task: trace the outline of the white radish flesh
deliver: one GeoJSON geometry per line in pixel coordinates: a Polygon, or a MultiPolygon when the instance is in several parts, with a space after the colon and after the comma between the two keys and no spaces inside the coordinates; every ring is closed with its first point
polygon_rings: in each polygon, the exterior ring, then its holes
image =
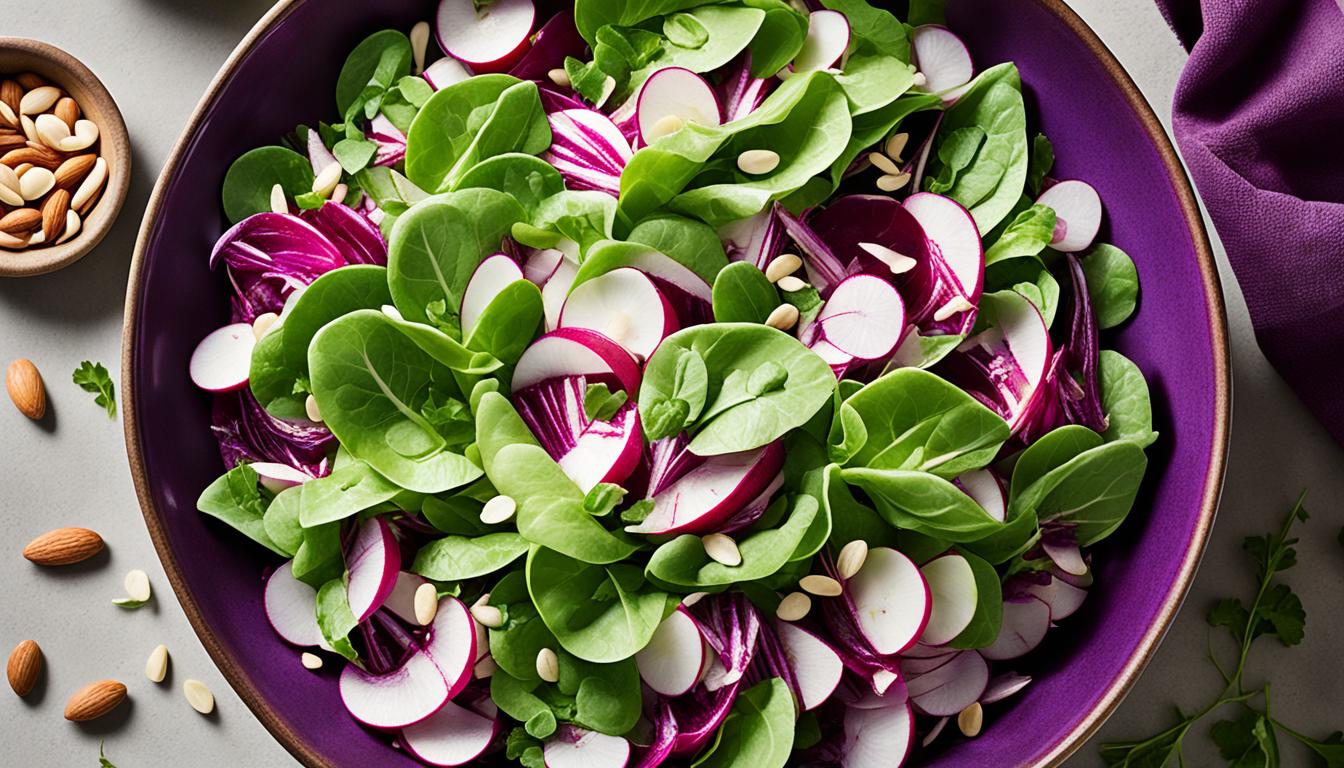
{"type": "Polygon", "coordinates": [[[967,472],[957,477],[954,482],[983,509],[990,517],[999,522],[1005,522],[1007,503],[1005,487],[989,469],[979,469],[967,472]]]}
{"type": "Polygon", "coordinates": [[[512,388],[517,391],[532,385],[556,378],[579,376],[593,377],[614,376],[633,401],[637,392],[640,374],[637,364],[626,350],[602,334],[584,328],[562,328],[540,337],[521,356],[514,372],[512,388]]]}
{"type": "Polygon", "coordinates": [[[638,525],[627,527],[627,531],[634,533],[657,534],[689,533],[700,534],[714,531],[731,516],[761,494],[773,481],[783,464],[783,449],[778,442],[759,449],[710,457],[705,462],[654,495],[654,506],[648,517],[638,525]]]}
{"type": "Polygon", "coordinates": [[[1033,584],[1026,588],[1026,592],[1045,603],[1049,609],[1050,621],[1055,622],[1065,619],[1072,615],[1081,607],[1087,595],[1087,591],[1066,582],[1061,579],[1052,577],[1048,585],[1033,584]]]}
{"type": "Polygon", "coordinates": [[[584,430],[573,447],[556,460],[561,469],[586,493],[601,482],[619,483],[628,478],[638,464],[642,446],[642,434],[639,428],[638,411],[633,403],[628,403],[615,414],[610,421],[592,421],[584,430]]]}
{"type": "Polygon", "coordinates": [[[569,292],[578,273],[578,265],[569,258],[561,258],[555,266],[553,271],[542,286],[543,307],[547,330],[554,330],[559,327],[560,315],[569,292]]]}
{"type": "Polygon", "coordinates": [[[462,332],[464,337],[469,336],[480,317],[492,301],[505,289],[514,282],[525,279],[523,271],[512,258],[502,253],[496,253],[481,261],[464,289],[460,314],[462,332]]]}
{"type": "Polygon", "coordinates": [[[288,465],[271,462],[254,462],[249,465],[257,472],[261,486],[274,493],[278,493],[288,488],[299,485],[310,480],[311,476],[288,465]]]}
{"type": "Polygon", "coordinates": [[[928,586],[918,567],[905,555],[893,549],[879,547],[871,549],[863,566],[856,575],[847,582],[846,588],[853,603],[859,628],[877,653],[884,655],[897,654],[912,646],[922,634],[928,621],[931,608],[931,598],[928,586]]]}
{"type": "Polygon", "coordinates": [[[980,655],[991,661],[1009,660],[1023,656],[1036,648],[1043,639],[1049,627],[1051,619],[1050,607],[1039,599],[1029,597],[1016,600],[1005,600],[1003,608],[1003,619],[999,635],[991,645],[979,651],[980,655]]]}
{"type": "Polygon", "coordinates": [[[389,524],[381,517],[374,517],[360,525],[346,559],[348,575],[347,594],[350,609],[357,621],[364,621],[380,607],[395,586],[400,569],[401,561],[398,544],[389,524]]]}
{"type": "Polygon", "coordinates": [[[944,663],[924,673],[907,677],[907,688],[911,701],[920,711],[933,716],[954,716],[978,700],[986,689],[989,673],[985,660],[976,651],[963,651],[953,655],[944,663]]]}
{"type": "Polygon", "coordinates": [[[851,32],[848,20],[844,14],[833,10],[819,10],[810,12],[807,34],[802,48],[794,60],[792,67],[794,74],[826,69],[838,65],[848,49],[851,32]]]}
{"type": "Polygon", "coordinates": [[[434,660],[421,650],[415,650],[402,665],[384,675],[371,675],[353,664],[347,664],[339,678],[339,688],[343,704],[352,717],[367,726],[383,729],[403,728],[425,720],[439,710],[451,697],[450,689],[434,660]]]}
{"type": "Polygon", "coordinates": [[[891,284],[876,276],[860,274],[846,278],[837,285],[815,320],[824,339],[845,354],[861,360],[882,359],[894,350],[904,331],[905,323],[905,308],[899,294],[891,284]]]}
{"type": "Polygon", "coordinates": [[[903,701],[890,706],[873,708],[849,707],[844,714],[844,741],[840,763],[845,768],[891,768],[902,765],[910,751],[914,740],[914,718],[909,704],[903,701]]]}
{"type": "Polygon", "coordinates": [[[324,639],[316,618],[316,592],[311,586],[294,578],[292,571],[292,562],[287,562],[275,570],[268,579],[264,592],[264,604],[267,617],[274,630],[286,642],[302,647],[318,646],[324,644],[324,639]]]}
{"type": "Polygon", "coordinates": [[[189,361],[189,372],[191,380],[199,387],[207,391],[219,393],[238,390],[248,385],[249,381],[252,352],[256,342],[256,337],[249,323],[234,323],[211,332],[196,347],[189,361]]]}
{"type": "Polygon", "coordinates": [[[1099,196],[1092,186],[1083,181],[1070,180],[1057,183],[1047,189],[1037,198],[1036,203],[1053,209],[1056,214],[1056,224],[1051,243],[1052,249],[1063,252],[1078,252],[1087,249],[1095,239],[1100,227],[1102,208],[1099,196]]]}
{"type": "Polygon", "coordinates": [[[467,0],[440,0],[435,19],[435,32],[441,48],[451,56],[471,66],[477,72],[503,72],[526,51],[535,20],[536,11],[532,0],[495,0],[488,4],[467,0]]]}
{"type": "Polygon", "coordinates": [[[394,586],[382,606],[404,621],[414,626],[419,624],[415,609],[415,594],[421,585],[428,583],[422,576],[405,571],[398,573],[394,586]]]}
{"type": "Polygon", "coordinates": [[[459,600],[450,596],[440,598],[439,606],[431,626],[429,642],[424,646],[424,653],[431,658],[447,683],[450,698],[456,696],[470,681],[473,666],[478,657],[478,626],[465,605],[459,600]]]}
{"type": "Polygon", "coordinates": [[[969,51],[959,37],[941,25],[923,25],[914,30],[912,36],[912,47],[916,65],[926,79],[925,88],[932,93],[941,93],[965,84],[973,77],[973,65],[969,51]]]}
{"type": "Polygon", "coordinates": [[[436,766],[455,766],[464,765],[474,760],[486,751],[498,733],[499,724],[496,719],[484,716],[448,701],[437,713],[416,724],[402,729],[400,742],[408,752],[425,763],[436,766]]]}
{"type": "Polygon", "coordinates": [[[641,139],[646,145],[667,134],[667,126],[691,123],[714,128],[721,124],[721,108],[714,90],[702,77],[683,67],[668,67],[657,71],[646,79],[636,97],[636,125],[641,139]]]}
{"type": "Polygon", "coordinates": [[[800,705],[803,711],[811,710],[825,702],[834,692],[842,679],[844,668],[842,659],[829,644],[812,633],[792,623],[786,622],[777,622],[776,627],[785,652],[799,685],[800,705]]]}
{"type": "Polygon", "coordinates": [[[559,327],[579,327],[594,330],[617,342],[638,358],[647,359],[662,340],[677,329],[677,320],[675,312],[651,279],[634,268],[618,268],[586,281],[572,288],[559,316],[559,327]]]}
{"type": "Polygon", "coordinates": [[[957,554],[949,554],[937,558],[925,564],[921,570],[930,590],[932,604],[929,620],[921,639],[922,643],[935,646],[943,645],[953,640],[969,625],[975,614],[978,592],[973,571],[965,558],[957,554]]]}
{"type": "Polygon", "coordinates": [[[983,286],[984,259],[979,231],[971,214],[962,206],[950,198],[932,193],[922,192],[908,196],[902,204],[918,221],[931,245],[936,248],[955,275],[960,294],[973,304],[978,301],[983,286]]]}
{"type": "Polygon", "coordinates": [[[559,728],[554,736],[544,744],[543,755],[546,768],[624,768],[630,759],[630,744],[626,739],[566,725],[559,728]]]}
{"type": "Polygon", "coordinates": [[[1023,689],[1032,681],[1031,677],[1019,675],[1011,672],[999,675],[990,680],[985,691],[981,697],[980,702],[985,705],[1001,701],[1015,694],[1023,689]]]}
{"type": "Polygon", "coordinates": [[[536,250],[531,253],[525,261],[523,267],[524,277],[539,287],[544,286],[556,272],[565,257],[563,252],[554,248],[536,250]]]}
{"type": "Polygon", "coordinates": [[[669,697],[679,696],[689,691],[698,681],[705,666],[706,644],[698,624],[684,608],[679,607],[661,623],[646,646],[634,656],[641,678],[656,693],[669,697]]]}
{"type": "Polygon", "coordinates": [[[451,56],[445,56],[432,63],[421,75],[430,85],[433,89],[438,90],[470,78],[474,74],[459,61],[451,56]]]}

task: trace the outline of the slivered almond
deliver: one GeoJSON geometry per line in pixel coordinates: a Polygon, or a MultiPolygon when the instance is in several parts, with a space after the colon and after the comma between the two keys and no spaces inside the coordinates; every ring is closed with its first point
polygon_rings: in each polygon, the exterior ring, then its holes
{"type": "Polygon", "coordinates": [[[64,122],[73,133],[76,122],[80,119],[81,111],[77,103],[74,99],[67,96],[58,100],[53,109],[53,114],[64,122]]]}
{"type": "Polygon", "coordinates": [[[26,696],[34,687],[41,670],[43,659],[41,649],[34,640],[24,640],[15,647],[8,658],[7,667],[8,682],[15,693],[21,697],[26,696]]]}
{"type": "Polygon", "coordinates": [[[68,158],[55,170],[56,186],[61,189],[73,189],[89,172],[94,166],[98,156],[94,154],[83,154],[68,158]]]}
{"type": "Polygon", "coordinates": [[[63,715],[67,720],[81,722],[95,719],[104,716],[113,710],[126,698],[127,690],[125,685],[114,680],[103,680],[88,685],[75,692],[67,702],[63,715]]]}
{"type": "Polygon", "coordinates": [[[0,218],[0,231],[13,235],[27,234],[43,223],[43,214],[36,209],[25,207],[14,209],[0,218]]]}
{"type": "Polygon", "coordinates": [[[64,232],[67,222],[67,213],[70,207],[71,193],[65,189],[55,189],[46,199],[41,212],[42,231],[46,242],[54,242],[57,237],[64,232]]]}
{"type": "Polygon", "coordinates": [[[91,558],[103,550],[104,543],[101,537],[95,532],[89,529],[78,527],[64,527],[47,532],[30,542],[23,550],[23,557],[36,564],[46,566],[59,566],[75,564],[91,558]]]}

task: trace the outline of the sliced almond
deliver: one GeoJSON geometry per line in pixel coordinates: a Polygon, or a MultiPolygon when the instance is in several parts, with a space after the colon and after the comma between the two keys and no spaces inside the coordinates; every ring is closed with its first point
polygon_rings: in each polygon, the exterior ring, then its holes
{"type": "Polygon", "coordinates": [[[99,130],[96,124],[89,120],[83,119],[77,121],[72,132],[72,135],[63,139],[58,143],[57,148],[64,152],[74,152],[86,149],[93,145],[99,138],[99,130]]]}
{"type": "Polygon", "coordinates": [[[46,85],[32,89],[23,95],[18,110],[20,115],[35,115],[43,113],[50,109],[62,97],[62,92],[54,86],[46,85]]]}
{"type": "Polygon", "coordinates": [[[128,597],[138,602],[148,601],[153,594],[148,576],[142,569],[133,569],[127,573],[124,579],[124,587],[128,597]]]}
{"type": "Polygon", "coordinates": [[[858,242],[860,248],[887,266],[893,274],[903,274],[913,269],[917,264],[916,260],[880,244],[868,242],[858,242]]]}
{"type": "Polygon", "coordinates": [[[798,255],[791,253],[783,253],[771,260],[766,267],[765,274],[768,280],[773,283],[777,282],[784,277],[797,272],[804,264],[798,255]]]}
{"type": "Polygon", "coordinates": [[[567,72],[562,68],[555,68],[547,71],[547,76],[550,81],[559,87],[563,88],[567,88],[572,85],[571,80],[567,72]]]}
{"type": "Polygon", "coordinates": [[[105,158],[98,156],[93,167],[73,195],[71,202],[71,207],[79,212],[82,216],[86,215],[89,206],[103,187],[108,178],[108,166],[105,158]]]}
{"type": "Polygon", "coordinates": [[[516,501],[511,497],[504,495],[497,495],[485,503],[480,514],[481,522],[489,525],[500,524],[506,522],[514,517],[517,507],[516,501]]]}
{"type": "Polygon", "coordinates": [[[321,668],[324,663],[321,657],[309,652],[305,652],[301,654],[301,663],[306,669],[313,670],[317,670],[321,668]]]}
{"type": "Polygon", "coordinates": [[[89,153],[70,157],[62,162],[57,168],[54,173],[57,187],[63,189],[73,189],[91,171],[98,159],[97,155],[89,153]]]}
{"type": "Polygon", "coordinates": [[[417,622],[423,626],[428,626],[436,618],[439,602],[437,590],[434,584],[426,582],[416,589],[413,599],[413,606],[417,622]]]}
{"type": "Polygon", "coordinates": [[[790,293],[801,291],[809,285],[801,279],[792,275],[786,275],[777,282],[777,287],[781,290],[790,293]]]}
{"type": "Polygon", "coordinates": [[[215,701],[212,692],[203,682],[195,679],[187,679],[183,685],[183,693],[190,706],[200,714],[207,715],[214,711],[215,701]]]}
{"type": "MultiPolygon", "coordinates": [[[[22,414],[33,420],[41,420],[46,414],[46,397],[44,384],[40,373],[35,365],[29,360],[20,358],[11,362],[6,371],[6,388],[12,402],[22,414]]],[[[25,549],[25,558],[39,562],[28,555],[29,550],[25,549]]],[[[30,549],[42,539],[40,538],[29,545],[30,549]]],[[[38,563],[42,564],[65,564],[63,563],[38,563]]],[[[37,551],[46,551],[40,546],[37,551]]],[[[82,529],[60,529],[64,530],[84,530],[82,529]]]]}
{"type": "Polygon", "coordinates": [[[281,184],[277,183],[272,186],[270,193],[270,204],[272,212],[284,214],[289,212],[289,208],[286,195],[284,189],[281,184]]]}
{"type": "Polygon", "coordinates": [[[63,714],[67,720],[79,722],[88,721],[104,716],[113,710],[126,698],[127,690],[125,685],[114,680],[105,680],[92,683],[78,690],[68,700],[63,714]]]}
{"type": "Polygon", "coordinates": [[[935,322],[941,322],[946,320],[959,313],[975,309],[975,305],[963,296],[957,295],[948,301],[935,312],[933,318],[935,322]]]}
{"type": "Polygon", "coordinates": [[[48,193],[54,187],[55,177],[51,170],[43,167],[34,167],[20,177],[20,191],[25,200],[30,201],[38,200],[48,193]]]}
{"type": "Polygon", "coordinates": [[[23,235],[31,232],[42,224],[43,216],[42,212],[34,208],[23,207],[14,209],[0,218],[0,231],[13,235],[23,235]]]}
{"type": "Polygon", "coordinates": [[[305,400],[305,413],[309,420],[316,423],[322,423],[322,418],[321,413],[315,397],[310,393],[305,400]]]}
{"type": "Polygon", "coordinates": [[[342,168],[339,162],[334,161],[327,164],[316,176],[312,185],[312,191],[322,197],[329,197],[341,179],[342,168]]]}
{"type": "Polygon", "coordinates": [[[801,592],[793,592],[782,599],[776,609],[776,616],[783,621],[793,622],[801,620],[811,611],[811,600],[808,595],[801,592]]]}
{"type": "Polygon", "coordinates": [[[16,130],[20,128],[21,122],[16,110],[3,101],[0,101],[0,121],[16,130]]]}
{"type": "Polygon", "coordinates": [[[53,108],[52,113],[63,121],[71,132],[73,132],[76,122],[80,119],[81,111],[76,101],[72,98],[67,96],[59,99],[53,108]]]}
{"type": "Polygon", "coordinates": [[[36,564],[46,566],[61,566],[74,564],[89,559],[103,550],[104,543],[101,537],[94,531],[78,527],[65,527],[50,531],[36,538],[25,547],[22,554],[27,559],[36,564]]]}
{"type": "Polygon", "coordinates": [[[10,687],[20,697],[25,696],[33,690],[41,671],[43,660],[41,649],[34,640],[24,640],[15,647],[8,658],[7,667],[7,676],[10,687]]]}
{"type": "Polygon", "coordinates": [[[418,21],[411,29],[408,35],[413,55],[414,73],[418,74],[424,70],[425,59],[430,33],[430,28],[428,23],[424,21],[418,21]]]}
{"type": "Polygon", "coordinates": [[[800,310],[794,305],[785,303],[778,306],[771,312],[764,324],[783,331],[788,331],[796,325],[800,317],[800,310]]]}
{"type": "Polygon", "coordinates": [[[40,140],[36,132],[36,128],[34,120],[29,115],[19,115],[19,126],[26,139],[30,144],[39,142],[40,140]]]}
{"type": "Polygon", "coordinates": [[[751,175],[761,175],[769,173],[776,169],[781,161],[779,154],[771,150],[761,149],[752,149],[740,153],[737,159],[737,167],[744,173],[751,175]]]}
{"type": "Polygon", "coordinates": [[[153,649],[146,662],[145,670],[146,678],[155,683],[162,683],[166,676],[169,659],[167,645],[160,644],[153,649]]]}
{"type": "Polygon", "coordinates": [[[558,661],[558,657],[555,651],[549,648],[543,647],[538,653],[535,666],[538,675],[544,682],[553,683],[557,682],[559,678],[558,661]]]}
{"type": "Polygon", "coordinates": [[[71,133],[69,128],[64,121],[52,114],[40,114],[34,120],[36,133],[43,144],[51,148],[60,149],[62,141],[70,137],[71,133]]]}
{"type": "Polygon", "coordinates": [[[922,88],[927,84],[927,76],[921,72],[916,72],[913,77],[913,86],[922,88]]]}
{"type": "Polygon", "coordinates": [[[803,577],[798,584],[805,592],[821,597],[834,597],[843,594],[843,588],[839,581],[831,577],[818,574],[814,574],[803,577]]]}
{"type": "Polygon", "coordinates": [[[846,544],[841,550],[836,561],[836,570],[841,580],[848,580],[859,572],[867,558],[869,548],[866,541],[859,538],[846,544]]]}
{"type": "Polygon", "coordinates": [[[702,537],[702,544],[708,556],[715,561],[729,567],[735,567],[741,564],[742,560],[740,551],[734,539],[724,533],[712,533],[702,537]]]}
{"type": "Polygon", "coordinates": [[[499,628],[503,626],[504,620],[502,612],[498,607],[486,604],[482,604],[471,607],[470,611],[474,619],[483,626],[493,629],[499,628]]]}
{"type": "Polygon", "coordinates": [[[252,329],[254,337],[258,340],[262,339],[275,324],[279,316],[274,312],[266,312],[258,315],[254,320],[252,324],[252,329]]]}
{"type": "Polygon", "coordinates": [[[0,203],[11,206],[22,206],[24,202],[21,193],[20,179],[16,172],[8,165],[0,164],[0,203]]]}
{"type": "Polygon", "coordinates": [[[894,192],[904,187],[910,180],[912,176],[908,173],[902,173],[898,174],[890,174],[884,175],[878,178],[876,185],[880,190],[887,192],[894,192]]]}
{"type": "Polygon", "coordinates": [[[885,174],[898,174],[902,171],[887,155],[879,152],[870,152],[868,158],[872,164],[885,174]]]}
{"type": "Polygon", "coordinates": [[[957,717],[958,728],[965,737],[972,738],[978,736],[983,726],[983,706],[978,702],[974,702],[959,713],[957,717]]]}
{"type": "Polygon", "coordinates": [[[884,143],[884,153],[893,161],[899,162],[910,137],[909,133],[902,132],[893,135],[884,143]]]}
{"type": "Polygon", "coordinates": [[[64,230],[67,224],[67,215],[69,211],[71,196],[70,191],[63,189],[55,189],[46,199],[41,212],[42,222],[42,231],[46,242],[54,242],[64,230]]]}

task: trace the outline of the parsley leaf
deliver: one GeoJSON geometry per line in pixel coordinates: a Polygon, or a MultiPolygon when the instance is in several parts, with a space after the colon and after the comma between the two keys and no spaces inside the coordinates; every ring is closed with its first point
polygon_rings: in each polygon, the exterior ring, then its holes
{"type": "Polygon", "coordinates": [[[99,764],[99,768],[116,768],[116,766],[109,760],[105,757],[102,743],[100,743],[99,764]]]}
{"type": "Polygon", "coordinates": [[[1242,706],[1237,718],[1216,722],[1210,732],[1213,741],[1230,766],[1249,768],[1262,768],[1278,764],[1278,750],[1272,727],[1265,716],[1246,706],[1242,706]]]}
{"type": "Polygon", "coordinates": [[[72,376],[73,382],[87,392],[96,393],[95,403],[105,408],[110,418],[115,418],[116,414],[115,390],[113,382],[105,366],[100,363],[95,364],[89,361],[83,361],[78,369],[74,371],[72,376]]]}

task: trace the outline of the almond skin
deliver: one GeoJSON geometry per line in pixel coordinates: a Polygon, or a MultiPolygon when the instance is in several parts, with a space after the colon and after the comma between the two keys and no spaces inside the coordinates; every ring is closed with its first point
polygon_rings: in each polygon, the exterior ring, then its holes
{"type": "Polygon", "coordinates": [[[19,110],[19,104],[23,94],[23,88],[15,79],[5,79],[0,84],[0,101],[3,101],[16,115],[19,110]]]}
{"type": "Polygon", "coordinates": [[[43,215],[36,208],[17,208],[0,217],[0,231],[13,235],[27,234],[43,223],[43,215]]]}
{"type": "Polygon", "coordinates": [[[125,684],[112,680],[103,680],[88,685],[74,693],[67,702],[63,716],[70,721],[81,722],[95,719],[104,716],[113,710],[126,698],[127,690],[125,684]]]}
{"type": "Polygon", "coordinates": [[[55,186],[60,189],[72,189],[79,184],[93,167],[97,159],[96,154],[85,154],[71,157],[63,162],[55,171],[55,186]]]}
{"type": "Polygon", "coordinates": [[[66,96],[59,99],[53,108],[53,114],[64,122],[71,131],[73,131],[76,123],[81,117],[80,107],[70,96],[66,96]]]}
{"type": "Polygon", "coordinates": [[[34,640],[25,640],[15,647],[9,657],[7,665],[7,675],[10,686],[17,695],[21,697],[25,696],[33,690],[42,667],[43,659],[41,649],[34,640]]]}
{"type": "Polygon", "coordinates": [[[44,242],[55,242],[56,238],[64,231],[66,224],[66,214],[70,208],[71,193],[64,189],[57,189],[49,194],[42,208],[41,215],[42,230],[44,234],[44,242]]]}
{"type": "Polygon", "coordinates": [[[26,359],[17,359],[10,363],[6,372],[6,389],[12,401],[18,410],[32,420],[39,420],[44,417],[46,410],[46,399],[44,385],[39,371],[31,361],[26,359]]]}
{"type": "Polygon", "coordinates": [[[46,80],[39,75],[33,72],[25,72],[15,76],[16,82],[26,90],[32,90],[36,88],[43,87],[49,84],[46,80]]]}
{"type": "Polygon", "coordinates": [[[27,163],[54,171],[61,163],[61,156],[48,149],[31,141],[27,141],[26,146],[12,150],[0,157],[0,162],[15,168],[22,164],[27,163]]]}
{"type": "Polygon", "coordinates": [[[81,562],[99,553],[105,547],[102,538],[95,532],[85,528],[67,527],[53,530],[38,537],[28,544],[23,551],[23,557],[36,564],[47,566],[69,565],[81,562]]]}

